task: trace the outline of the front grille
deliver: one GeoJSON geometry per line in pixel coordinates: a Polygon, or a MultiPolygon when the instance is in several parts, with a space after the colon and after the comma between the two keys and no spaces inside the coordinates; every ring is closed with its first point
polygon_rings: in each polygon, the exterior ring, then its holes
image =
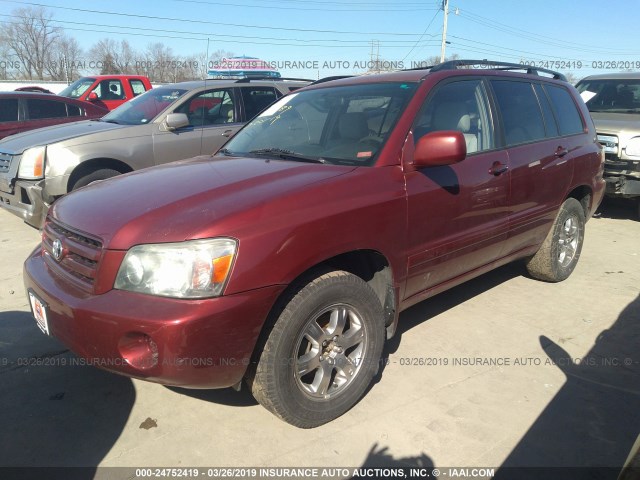
{"type": "Polygon", "coordinates": [[[613,155],[618,156],[619,152],[618,151],[618,137],[616,136],[600,134],[597,134],[597,140],[604,148],[605,154],[613,155]]]}
{"type": "Polygon", "coordinates": [[[11,165],[12,159],[12,155],[0,152],[0,173],[5,173],[9,171],[11,165]]]}
{"type": "Polygon", "coordinates": [[[69,229],[49,219],[44,226],[42,234],[42,246],[43,256],[49,268],[57,274],[66,278],[76,285],[85,290],[92,291],[96,276],[99,262],[102,252],[102,243],[98,240],[78,232],[69,229]],[[62,253],[59,260],[54,257],[54,243],[58,239],[62,246],[62,253]]]}

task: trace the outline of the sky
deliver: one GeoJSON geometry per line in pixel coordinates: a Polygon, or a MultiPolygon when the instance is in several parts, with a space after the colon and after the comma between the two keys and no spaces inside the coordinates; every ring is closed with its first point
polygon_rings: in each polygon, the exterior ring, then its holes
{"type": "MultiPolygon", "coordinates": [[[[0,22],[10,21],[15,8],[43,6],[53,13],[53,19],[86,50],[80,62],[91,62],[88,52],[91,46],[103,38],[126,39],[136,50],[144,50],[150,43],[161,42],[171,47],[178,61],[219,50],[263,59],[274,63],[283,76],[311,78],[360,73],[368,68],[372,58],[378,57],[396,68],[410,68],[422,65],[427,58],[440,55],[443,26],[442,1],[428,0],[352,0],[155,0],[92,2],[84,0],[0,0],[0,22]]],[[[446,55],[457,54],[460,58],[497,60],[516,63],[527,62],[574,75],[577,80],[587,75],[629,69],[640,71],[640,0],[612,0],[608,3],[592,0],[538,0],[534,1],[478,0],[449,0],[446,55]]]]}

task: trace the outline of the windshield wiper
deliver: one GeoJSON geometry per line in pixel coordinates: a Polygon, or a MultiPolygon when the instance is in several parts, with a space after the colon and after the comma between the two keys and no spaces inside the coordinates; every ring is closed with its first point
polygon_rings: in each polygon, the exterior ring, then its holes
{"type": "Polygon", "coordinates": [[[222,148],[216,153],[218,154],[222,154],[226,156],[235,156],[235,154],[228,149],[226,148],[222,148]]]}
{"type": "Polygon", "coordinates": [[[107,123],[120,124],[118,121],[109,119],[109,120],[100,119],[100,121],[107,123]]]}
{"type": "Polygon", "coordinates": [[[306,162],[315,163],[319,163],[323,164],[327,163],[325,159],[318,157],[313,157],[302,155],[292,151],[284,149],[276,148],[266,148],[249,151],[250,154],[259,155],[274,156],[286,160],[302,161],[306,162]]]}

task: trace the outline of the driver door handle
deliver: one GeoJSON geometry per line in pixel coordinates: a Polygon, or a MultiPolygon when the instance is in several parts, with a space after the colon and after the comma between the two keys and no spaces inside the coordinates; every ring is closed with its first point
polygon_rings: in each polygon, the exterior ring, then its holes
{"type": "Polygon", "coordinates": [[[229,138],[233,132],[233,130],[227,130],[225,131],[221,134],[221,135],[225,137],[229,138]]]}
{"type": "Polygon", "coordinates": [[[509,167],[507,165],[497,161],[495,162],[494,162],[488,172],[495,176],[498,176],[507,171],[509,167]]]}

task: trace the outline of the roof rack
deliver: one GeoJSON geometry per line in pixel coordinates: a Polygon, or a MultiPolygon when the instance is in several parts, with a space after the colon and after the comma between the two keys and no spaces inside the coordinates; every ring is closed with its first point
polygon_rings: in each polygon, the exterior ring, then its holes
{"type": "MultiPolygon", "coordinates": [[[[441,63],[431,67],[424,67],[424,69],[430,69],[430,72],[435,72],[445,70],[452,70],[467,66],[475,66],[480,68],[487,67],[495,67],[494,70],[525,70],[527,74],[538,75],[542,72],[550,75],[555,79],[566,81],[566,77],[561,73],[551,70],[534,66],[489,60],[484,59],[482,60],[453,60],[441,63]]],[[[423,68],[411,69],[414,70],[419,70],[423,68]]]]}
{"type": "Polygon", "coordinates": [[[296,78],[282,77],[258,76],[253,77],[244,77],[239,79],[234,83],[248,83],[253,80],[262,81],[266,80],[273,81],[282,81],[280,80],[289,81],[302,81],[313,82],[313,79],[296,78]]]}
{"type": "Polygon", "coordinates": [[[335,80],[338,80],[347,78],[351,78],[354,76],[352,75],[343,75],[341,76],[335,76],[325,77],[321,79],[315,81],[310,85],[315,85],[335,80]]]}

